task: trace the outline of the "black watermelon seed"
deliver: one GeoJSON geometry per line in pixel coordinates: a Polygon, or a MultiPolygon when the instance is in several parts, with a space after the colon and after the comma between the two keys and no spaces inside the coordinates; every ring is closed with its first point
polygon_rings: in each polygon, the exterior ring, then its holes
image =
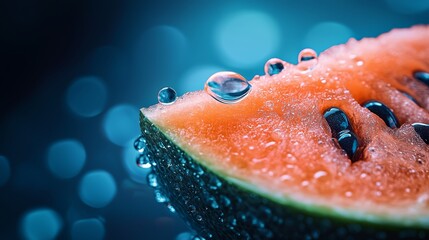
{"type": "Polygon", "coordinates": [[[419,80],[424,83],[428,86],[429,86],[429,74],[428,72],[420,71],[415,71],[413,75],[415,79],[419,80]]]}
{"type": "Polygon", "coordinates": [[[339,133],[338,142],[341,147],[347,154],[350,159],[354,162],[353,158],[358,148],[358,141],[356,135],[352,132],[348,130],[345,130],[339,133]]]}
{"type": "Polygon", "coordinates": [[[344,130],[351,130],[351,127],[350,122],[347,116],[343,111],[338,108],[334,107],[332,107],[325,111],[324,115],[322,116],[325,118],[329,125],[331,129],[332,135],[336,138],[338,138],[340,132],[344,130]]]}
{"type": "Polygon", "coordinates": [[[416,132],[422,139],[426,144],[429,144],[429,124],[419,123],[413,123],[412,125],[414,128],[416,132]]]}
{"type": "Polygon", "coordinates": [[[367,101],[363,106],[381,118],[386,124],[388,126],[391,128],[395,128],[399,127],[399,123],[396,117],[393,113],[392,110],[382,103],[377,101],[367,101]]]}

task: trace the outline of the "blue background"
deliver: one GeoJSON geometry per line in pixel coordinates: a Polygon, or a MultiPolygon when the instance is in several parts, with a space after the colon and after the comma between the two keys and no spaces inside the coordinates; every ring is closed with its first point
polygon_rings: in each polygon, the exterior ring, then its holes
{"type": "Polygon", "coordinates": [[[270,58],[277,57],[296,64],[300,49],[311,47],[319,53],[331,45],[345,42],[349,38],[373,37],[391,29],[429,22],[429,0],[406,1],[396,0],[371,1],[367,0],[345,1],[206,1],[102,1],[98,0],[76,1],[21,0],[0,2],[0,56],[1,60],[0,107],[0,239],[32,238],[37,239],[189,239],[192,234],[180,219],[163,205],[155,201],[152,189],[146,183],[147,169],[136,168],[135,159],[137,154],[131,143],[139,136],[138,109],[156,103],[158,90],[166,86],[174,87],[179,95],[192,90],[203,89],[204,83],[211,74],[223,70],[235,71],[249,79],[258,74],[263,74],[264,63],[270,58]]]}

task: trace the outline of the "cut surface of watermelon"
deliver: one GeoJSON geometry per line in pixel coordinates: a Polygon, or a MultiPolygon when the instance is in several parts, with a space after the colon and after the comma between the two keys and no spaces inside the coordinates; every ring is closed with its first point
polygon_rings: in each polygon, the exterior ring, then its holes
{"type": "Polygon", "coordinates": [[[397,29],[373,39],[351,40],[346,44],[333,47],[319,55],[317,65],[305,72],[298,66],[283,62],[283,68],[278,74],[259,76],[251,80],[252,90],[245,98],[235,104],[224,104],[215,100],[203,91],[188,93],[178,99],[175,103],[168,106],[158,104],[141,110],[143,118],[154,125],[175,145],[182,150],[192,159],[223,179],[244,190],[258,194],[277,203],[317,214],[383,225],[408,226],[429,229],[429,147],[411,124],[416,123],[429,124],[429,85],[423,81],[415,73],[429,73],[429,26],[416,26],[409,29],[397,29]],[[351,130],[357,139],[357,150],[352,156],[341,147],[324,115],[331,108],[339,108],[349,120],[351,130]],[[382,118],[369,108],[362,106],[370,101],[381,102],[397,118],[398,126],[388,126],[382,118]]]}

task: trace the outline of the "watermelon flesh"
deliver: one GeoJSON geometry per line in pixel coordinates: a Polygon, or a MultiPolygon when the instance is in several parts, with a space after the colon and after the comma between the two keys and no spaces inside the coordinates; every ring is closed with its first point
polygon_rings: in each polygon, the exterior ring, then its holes
{"type": "Polygon", "coordinates": [[[346,44],[333,47],[321,54],[315,67],[310,71],[304,71],[298,66],[283,62],[284,68],[279,74],[258,76],[251,80],[252,90],[243,100],[234,104],[224,104],[216,101],[204,91],[188,93],[169,106],[159,104],[142,110],[142,114],[158,128],[174,143],[199,163],[225,179],[247,190],[255,192],[276,202],[325,215],[376,223],[429,228],[429,147],[412,127],[412,123],[429,123],[429,87],[412,76],[417,71],[429,72],[429,26],[416,26],[410,29],[394,30],[375,39],[351,40],[346,44]],[[332,107],[340,108],[347,115],[359,142],[357,159],[353,162],[334,140],[329,126],[323,116],[324,111],[332,107]],[[381,118],[361,105],[370,100],[375,100],[383,103],[390,108],[399,121],[400,128],[389,128],[381,118]],[[404,93],[414,98],[416,102],[407,97],[404,93]]]}

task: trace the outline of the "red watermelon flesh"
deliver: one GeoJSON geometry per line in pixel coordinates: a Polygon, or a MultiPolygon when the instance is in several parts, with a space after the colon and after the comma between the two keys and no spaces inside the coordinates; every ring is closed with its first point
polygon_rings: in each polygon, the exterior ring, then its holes
{"type": "Polygon", "coordinates": [[[224,104],[216,101],[203,91],[188,93],[169,106],[159,104],[142,110],[143,115],[162,131],[167,137],[195,160],[215,173],[245,189],[259,193],[277,202],[299,206],[305,209],[316,209],[322,213],[375,222],[387,222],[405,225],[415,225],[429,228],[429,147],[412,127],[412,123],[429,123],[429,86],[412,76],[417,71],[429,72],[429,26],[416,26],[409,29],[397,29],[376,38],[366,38],[359,41],[352,39],[346,44],[333,47],[319,55],[317,65],[310,71],[303,72],[298,66],[283,62],[284,68],[278,75],[257,76],[251,80],[252,90],[246,98],[236,104],[224,104]],[[322,114],[330,107],[337,107],[347,115],[359,143],[357,159],[352,162],[333,137],[330,128],[322,114]],[[370,100],[377,100],[390,108],[399,121],[400,128],[389,128],[381,118],[361,105],[370,100]],[[415,103],[403,93],[413,96],[415,103]]]}

